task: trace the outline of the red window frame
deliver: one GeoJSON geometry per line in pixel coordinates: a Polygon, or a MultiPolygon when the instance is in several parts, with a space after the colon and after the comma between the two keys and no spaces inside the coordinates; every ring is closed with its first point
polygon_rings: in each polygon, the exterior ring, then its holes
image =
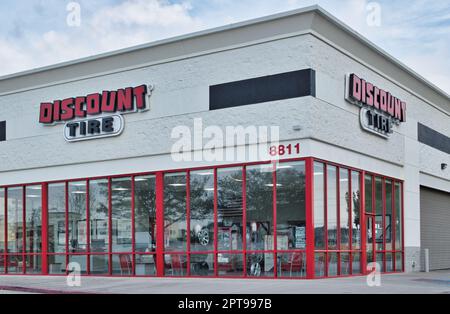
{"type": "MultiPolygon", "coordinates": [[[[53,255],[65,256],[66,266],[71,255],[86,256],[86,276],[93,276],[91,273],[90,256],[99,255],[90,251],[90,227],[89,186],[91,181],[104,179],[108,180],[109,252],[100,255],[107,255],[109,263],[108,272],[101,276],[113,276],[112,265],[112,258],[118,254],[112,252],[112,223],[111,183],[113,179],[124,178],[131,178],[132,186],[131,218],[132,230],[132,251],[124,253],[131,255],[132,270],[130,276],[136,276],[136,255],[141,253],[136,252],[135,237],[135,178],[141,176],[154,176],[156,180],[156,223],[157,227],[156,240],[156,252],[145,254],[153,256],[156,263],[156,274],[143,277],[164,277],[164,255],[169,254],[187,254],[187,275],[190,276],[190,263],[191,255],[199,253],[190,251],[190,239],[188,235],[186,252],[164,252],[164,233],[162,228],[164,219],[164,175],[172,173],[186,173],[187,186],[186,211],[187,229],[190,233],[190,182],[189,177],[191,171],[209,170],[214,171],[214,250],[206,254],[213,254],[214,262],[213,277],[219,277],[218,260],[218,254],[222,253],[241,254],[243,259],[243,271],[242,276],[234,276],[226,278],[240,278],[247,277],[247,256],[252,253],[274,254],[274,274],[272,278],[278,278],[278,254],[302,253],[306,261],[306,273],[303,277],[287,279],[315,279],[315,253],[321,253],[325,254],[324,277],[328,277],[328,259],[331,254],[337,254],[337,276],[342,275],[341,262],[342,254],[348,254],[350,266],[348,277],[359,274],[353,274],[352,261],[355,254],[359,254],[361,274],[367,273],[365,266],[366,255],[365,204],[365,176],[380,177],[383,183],[383,195],[386,188],[385,184],[386,180],[392,180],[392,194],[396,196],[396,187],[399,183],[401,198],[401,227],[402,247],[400,251],[395,247],[396,227],[396,208],[395,197],[392,197],[392,238],[393,246],[392,251],[387,252],[384,238],[383,262],[386,267],[386,253],[392,254],[394,273],[396,269],[396,255],[402,253],[402,271],[404,271],[404,184],[402,180],[380,175],[355,168],[311,157],[280,160],[210,166],[162,171],[84,178],[2,186],[5,195],[4,206],[5,225],[3,226],[5,233],[5,249],[3,255],[5,274],[8,274],[8,256],[21,256],[24,261],[27,256],[42,255],[42,275],[48,275],[48,257],[53,255]],[[277,163],[288,163],[290,162],[304,162],[306,175],[305,189],[306,215],[306,250],[277,250],[277,163]],[[247,204],[246,199],[247,167],[252,166],[273,164],[273,197],[274,249],[267,251],[248,251],[246,243],[246,218],[247,204]],[[7,233],[8,229],[8,189],[17,187],[23,188],[23,214],[25,219],[26,207],[26,186],[42,185],[42,252],[34,254],[25,254],[26,228],[26,222],[23,218],[23,252],[9,254],[7,250],[8,244],[7,233]],[[217,184],[218,169],[242,167],[243,177],[242,189],[243,201],[243,249],[238,251],[228,252],[218,250],[218,201],[217,184]],[[68,245],[69,235],[69,186],[70,182],[86,182],[86,229],[87,235],[86,252],[76,253],[70,253],[68,245]],[[62,253],[48,253],[48,188],[49,184],[65,184],[65,205],[66,251],[62,253]],[[325,250],[315,250],[314,243],[314,162],[323,163],[325,171],[324,176],[324,185],[325,217],[324,226],[325,250]],[[329,165],[337,168],[337,249],[328,250],[327,209],[327,169],[329,165]],[[348,170],[350,199],[349,206],[349,250],[341,250],[340,209],[340,169],[348,170]],[[353,249],[353,193],[352,182],[354,173],[359,173],[360,203],[360,246],[358,250],[353,249]]],[[[383,197],[383,213],[386,212],[385,195],[383,197]]],[[[26,274],[26,263],[23,263],[23,274],[26,274]]]]}

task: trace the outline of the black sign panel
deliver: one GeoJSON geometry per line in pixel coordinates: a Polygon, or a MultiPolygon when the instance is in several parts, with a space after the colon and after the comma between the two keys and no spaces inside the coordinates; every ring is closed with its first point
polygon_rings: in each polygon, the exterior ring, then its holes
{"type": "Polygon", "coordinates": [[[0,121],[0,142],[2,141],[6,141],[6,121],[0,121]]]}
{"type": "Polygon", "coordinates": [[[296,71],[256,78],[217,85],[210,87],[210,110],[215,110],[261,103],[280,100],[309,96],[315,97],[316,93],[316,86],[315,71],[310,69],[296,71]]]}
{"type": "Polygon", "coordinates": [[[422,143],[432,147],[448,154],[450,154],[450,137],[440,133],[426,126],[419,123],[418,126],[418,140],[422,143]]]}

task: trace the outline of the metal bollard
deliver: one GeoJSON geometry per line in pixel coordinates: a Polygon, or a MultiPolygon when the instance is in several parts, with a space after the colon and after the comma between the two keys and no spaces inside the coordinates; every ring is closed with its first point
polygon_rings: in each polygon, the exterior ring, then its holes
{"type": "Polygon", "coordinates": [[[425,261],[424,259],[425,265],[424,265],[425,267],[425,272],[428,273],[430,272],[429,255],[429,249],[424,249],[424,257],[425,261]]]}

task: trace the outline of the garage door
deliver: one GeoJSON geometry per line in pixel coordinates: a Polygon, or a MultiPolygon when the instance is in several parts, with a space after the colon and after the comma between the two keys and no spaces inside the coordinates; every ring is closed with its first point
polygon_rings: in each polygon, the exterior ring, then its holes
{"type": "Polygon", "coordinates": [[[450,193],[446,193],[431,189],[422,187],[421,190],[421,245],[422,249],[428,248],[430,251],[430,270],[450,269],[450,193]]]}

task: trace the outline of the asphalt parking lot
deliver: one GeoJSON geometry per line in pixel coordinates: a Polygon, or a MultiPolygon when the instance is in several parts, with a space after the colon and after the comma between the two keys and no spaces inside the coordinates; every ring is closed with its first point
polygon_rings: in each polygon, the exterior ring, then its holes
{"type": "Polygon", "coordinates": [[[450,294],[450,271],[439,271],[441,272],[386,275],[381,276],[381,286],[369,287],[366,277],[360,277],[318,280],[251,280],[229,279],[181,279],[159,278],[118,278],[82,277],[80,287],[69,287],[65,277],[6,276],[0,277],[0,294],[28,293],[49,294],[318,294],[446,294],[450,294]]]}

